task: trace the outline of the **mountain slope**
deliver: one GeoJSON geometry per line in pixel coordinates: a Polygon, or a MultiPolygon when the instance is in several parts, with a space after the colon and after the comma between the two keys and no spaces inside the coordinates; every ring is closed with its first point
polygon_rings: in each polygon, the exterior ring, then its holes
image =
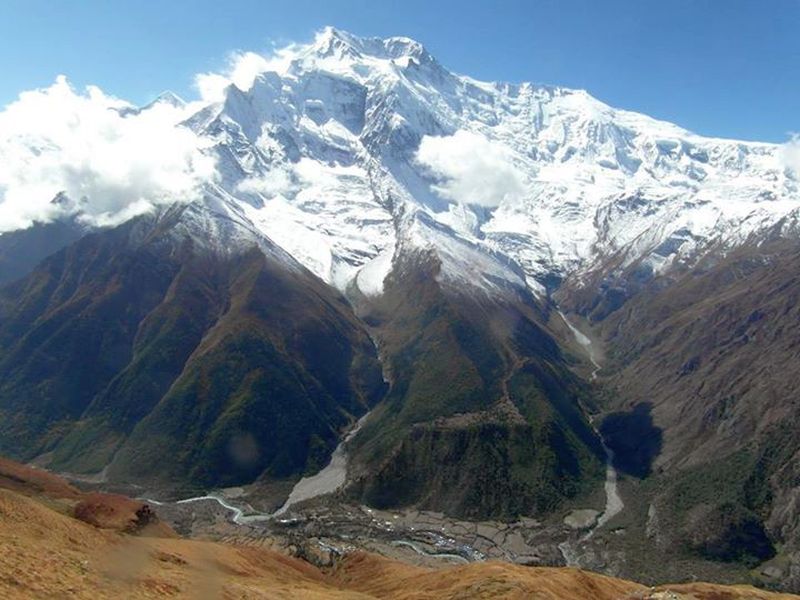
{"type": "Polygon", "coordinates": [[[546,317],[525,285],[524,276],[515,266],[481,256],[477,248],[447,246],[437,237],[448,234],[446,228],[419,215],[407,225],[414,230],[402,236],[381,296],[359,300],[359,314],[374,330],[391,384],[390,392],[353,441],[355,481],[350,492],[379,507],[412,506],[474,518],[513,518],[520,515],[550,513],[565,500],[590,491],[602,477],[602,448],[582,413],[581,401],[589,400],[590,391],[568,370],[567,359],[543,324],[546,317]],[[485,289],[472,289],[479,281],[485,289]]]}
{"type": "Polygon", "coordinates": [[[100,472],[118,480],[150,479],[206,485],[249,481],[262,474],[274,478],[292,477],[322,465],[337,442],[339,431],[378,400],[383,386],[371,341],[342,299],[266,239],[219,211],[224,204],[180,205],[154,217],[142,217],[117,228],[90,235],[47,260],[29,276],[2,290],[5,302],[0,324],[2,447],[15,456],[30,458],[43,453],[58,468],[86,472],[100,472]],[[209,233],[208,219],[226,229],[227,243],[223,251],[201,239],[209,233]]]}
{"type": "Polygon", "coordinates": [[[616,391],[610,410],[617,411],[615,422],[606,421],[610,445],[619,439],[618,453],[631,464],[646,464],[644,475],[654,471],[665,482],[653,501],[666,531],[675,531],[673,543],[684,537],[697,551],[731,560],[740,553],[766,559],[773,555],[772,547],[798,548],[797,500],[800,483],[796,467],[799,449],[794,423],[798,417],[796,363],[798,355],[797,270],[800,259],[797,243],[777,237],[771,242],[743,246],[723,258],[703,261],[694,269],[673,274],[668,282],[657,279],[597,324],[610,349],[609,382],[616,391]],[[647,411],[662,443],[656,452],[631,429],[637,421],[626,416],[647,411]],[[710,514],[727,514],[732,520],[711,524],[701,533],[694,521],[710,514]]]}
{"type": "Polygon", "coordinates": [[[46,224],[36,224],[28,229],[9,232],[0,235],[0,286],[27,275],[43,259],[82,237],[86,232],[86,228],[70,219],[46,224]]]}
{"type": "MultiPolygon", "coordinates": [[[[607,106],[582,91],[530,84],[486,83],[450,72],[414,40],[361,38],[327,27],[310,44],[291,46],[264,62],[251,81],[231,82],[214,101],[174,105],[218,169],[202,186],[203,200],[176,205],[74,243],[0,291],[0,449],[28,459],[38,457],[55,467],[127,479],[209,486],[296,476],[322,467],[343,428],[376,404],[383,388],[371,338],[375,338],[391,389],[353,441],[354,476],[350,496],[381,506],[416,505],[474,518],[549,512],[598,483],[602,453],[584,410],[603,387],[610,414],[601,428],[622,471],[648,489],[644,496],[659,519],[639,515],[642,529],[662,519],[665,544],[718,560],[754,563],[796,545],[797,487],[795,430],[796,272],[799,198],[798,177],[779,145],[704,138],[671,124],[607,106]],[[592,322],[610,357],[596,387],[572,374],[574,361],[547,325],[555,304],[592,322]]],[[[64,199],[66,214],[81,223],[80,204],[64,199]]],[[[0,236],[0,261],[19,233],[0,236]]]]}

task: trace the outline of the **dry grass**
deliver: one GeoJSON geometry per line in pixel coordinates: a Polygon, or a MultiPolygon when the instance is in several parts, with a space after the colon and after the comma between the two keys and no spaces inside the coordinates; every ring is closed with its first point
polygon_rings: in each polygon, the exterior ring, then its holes
{"type": "Polygon", "coordinates": [[[62,478],[47,471],[21,464],[4,458],[0,458],[0,488],[14,490],[27,495],[40,494],[54,500],[58,499],[77,500],[83,495],[77,489],[70,485],[62,478]]]}
{"type": "Polygon", "coordinates": [[[355,553],[345,558],[332,570],[326,573],[301,560],[263,549],[177,538],[169,531],[151,530],[149,534],[166,534],[166,538],[125,534],[127,517],[140,504],[120,496],[96,495],[84,496],[54,476],[3,461],[0,469],[0,541],[0,598],[17,599],[63,598],[84,599],[111,598],[142,599],[146,598],[364,600],[463,600],[467,599],[608,600],[659,598],[709,600],[772,600],[787,598],[744,587],[737,588],[701,584],[669,586],[670,594],[626,581],[569,568],[530,568],[495,562],[434,569],[411,566],[367,553],[355,553]],[[101,515],[107,528],[93,526],[66,513],[43,490],[66,496],[71,503],[79,500],[91,508],[90,514],[101,515]],[[6,485],[12,470],[14,486],[6,485]]]}
{"type": "Polygon", "coordinates": [[[395,600],[472,599],[487,599],[502,598],[510,600],[525,599],[550,600],[569,599],[615,600],[645,588],[640,585],[574,569],[530,568],[496,562],[439,569],[428,569],[413,567],[368,554],[358,554],[346,558],[334,577],[349,588],[368,593],[375,598],[390,598],[395,600]]]}

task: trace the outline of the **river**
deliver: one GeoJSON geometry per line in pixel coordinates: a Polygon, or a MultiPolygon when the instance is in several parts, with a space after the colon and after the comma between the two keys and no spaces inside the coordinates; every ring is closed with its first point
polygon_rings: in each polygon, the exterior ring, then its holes
{"type": "MultiPolygon", "coordinates": [[[[600,440],[605,454],[606,472],[604,487],[606,499],[604,509],[598,518],[594,526],[580,539],[579,543],[586,541],[594,535],[595,531],[607,523],[624,509],[624,503],[619,493],[618,484],[618,473],[614,465],[615,456],[613,450],[607,446],[603,437],[596,425],[594,416],[590,416],[589,421],[591,426],[600,440]]],[[[594,368],[591,374],[591,380],[595,380],[598,372],[602,368],[597,359],[597,352],[592,343],[591,339],[572,324],[562,312],[558,310],[558,313],[573,334],[577,342],[584,350],[594,368]]],[[[567,540],[559,544],[559,548],[568,566],[577,566],[577,552],[567,540]]]]}
{"type": "MultiPolygon", "coordinates": [[[[278,517],[284,513],[292,506],[300,502],[337,491],[343,486],[346,481],[348,460],[346,449],[346,445],[359,431],[371,413],[369,412],[360,418],[340,442],[334,450],[329,464],[316,474],[299,480],[295,485],[283,505],[273,513],[254,513],[245,515],[243,510],[231,504],[223,497],[217,494],[209,494],[188,498],[174,502],[179,505],[204,501],[213,501],[232,513],[233,522],[240,525],[248,525],[253,523],[266,521],[278,517]]],[[[157,506],[165,503],[147,498],[142,499],[157,506]]]]}

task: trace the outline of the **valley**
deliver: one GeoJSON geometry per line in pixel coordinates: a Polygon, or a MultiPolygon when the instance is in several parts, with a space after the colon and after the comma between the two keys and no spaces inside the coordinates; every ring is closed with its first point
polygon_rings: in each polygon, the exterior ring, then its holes
{"type": "MultiPolygon", "coordinates": [[[[460,582],[484,577],[487,598],[498,588],[541,589],[540,568],[589,597],[592,589],[646,598],[645,585],[702,581],[800,593],[800,325],[800,174],[787,163],[784,145],[705,137],[664,121],[607,105],[581,90],[548,85],[480,81],[448,70],[425,47],[408,37],[365,38],[326,26],[308,44],[291,44],[253,72],[224,82],[216,96],[187,103],[168,93],[141,107],[115,101],[101,110],[111,124],[148,124],[194,145],[187,155],[210,170],[177,196],[152,197],[141,212],[94,212],[93,200],[60,192],[47,204],[47,219],[0,235],[0,454],[70,480],[69,498],[116,493],[136,499],[182,540],[138,543],[167,589],[187,594],[185,566],[163,547],[179,547],[202,563],[204,546],[245,593],[248,577],[272,579],[283,564],[309,594],[341,593],[343,597],[436,597],[438,572],[457,598],[460,582]],[[402,582],[426,581],[426,594],[408,595],[402,582]]],[[[17,140],[27,161],[59,151],[45,134],[17,140]]],[[[45,509],[11,496],[8,501],[33,519],[45,509]]],[[[75,530],[59,504],[58,531],[75,530]]],[[[770,597],[751,588],[722,597],[770,597]]],[[[76,95],[60,80],[48,94],[76,95]]],[[[121,544],[100,532],[97,544],[121,544]]]]}
{"type": "MultiPolygon", "coordinates": [[[[578,541],[577,545],[583,544],[591,538],[596,530],[604,526],[624,509],[624,503],[620,495],[618,484],[619,475],[616,468],[614,451],[609,448],[602,435],[595,424],[598,416],[590,413],[587,417],[593,429],[601,441],[606,460],[606,475],[604,483],[605,505],[599,513],[590,509],[578,509],[564,519],[566,524],[571,517],[577,523],[585,524],[576,516],[582,514],[583,518],[588,520],[588,527],[580,527],[588,530],[578,541]]],[[[594,382],[597,378],[597,374],[602,368],[596,357],[597,353],[590,339],[570,322],[568,318],[559,310],[558,314],[567,326],[577,342],[586,353],[586,358],[590,361],[592,368],[590,380],[594,382]]],[[[580,566],[577,550],[570,541],[564,541],[558,545],[567,566],[580,566]]]]}
{"type": "Polygon", "coordinates": [[[258,540],[243,538],[215,541],[177,537],[172,530],[150,518],[149,528],[137,531],[124,530],[126,519],[142,506],[116,497],[93,495],[94,515],[101,515],[113,507],[116,518],[91,524],[85,520],[92,514],[77,510],[82,494],[54,476],[0,459],[0,595],[22,599],[47,597],[206,598],[227,597],[288,599],[293,598],[359,600],[430,600],[441,598],[508,598],[533,597],[556,600],[568,597],[575,600],[699,600],[712,597],[718,600],[788,600],[790,596],[772,594],[744,586],[729,587],[704,584],[669,585],[657,588],[573,569],[522,567],[496,561],[466,565],[415,566],[366,552],[352,552],[324,565],[325,556],[305,554],[311,562],[269,548],[258,540]]]}

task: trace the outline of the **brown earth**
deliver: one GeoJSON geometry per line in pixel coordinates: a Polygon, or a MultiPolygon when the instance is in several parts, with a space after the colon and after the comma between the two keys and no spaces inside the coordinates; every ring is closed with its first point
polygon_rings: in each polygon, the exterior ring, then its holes
{"type": "Polygon", "coordinates": [[[101,529],[108,529],[121,532],[141,534],[157,537],[177,537],[174,531],[164,523],[160,522],[150,506],[122,495],[96,492],[86,493],[82,492],[58,476],[47,471],[0,458],[0,489],[33,498],[58,512],[72,517],[101,529]]]}
{"type": "Polygon", "coordinates": [[[0,458],[0,488],[18,492],[27,495],[37,494],[55,500],[77,500],[81,498],[81,492],[69,484],[62,478],[47,471],[30,467],[4,458],[0,458]]]}
{"type": "Polygon", "coordinates": [[[124,533],[124,520],[115,519],[113,529],[102,529],[77,519],[60,509],[77,500],[91,506],[113,507],[120,514],[140,503],[117,496],[94,494],[85,496],[53,475],[4,461],[0,462],[0,598],[227,598],[392,599],[399,600],[495,598],[615,600],[657,598],[720,600],[797,598],[766,593],[752,588],[698,584],[648,588],[635,583],[569,568],[533,568],[493,562],[437,569],[411,566],[371,554],[354,553],[344,557],[332,569],[322,570],[302,560],[264,549],[171,537],[146,537],[124,533]]]}

